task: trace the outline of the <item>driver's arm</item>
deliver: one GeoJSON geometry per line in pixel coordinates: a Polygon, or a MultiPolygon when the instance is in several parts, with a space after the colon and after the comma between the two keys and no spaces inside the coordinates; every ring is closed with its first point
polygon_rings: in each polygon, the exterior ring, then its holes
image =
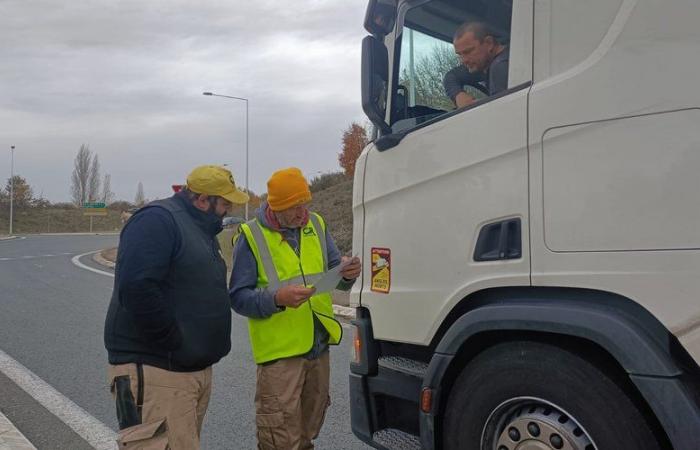
{"type": "Polygon", "coordinates": [[[481,80],[480,75],[473,74],[463,65],[459,65],[454,68],[445,74],[443,81],[443,86],[446,94],[456,105],[459,108],[466,106],[476,101],[474,97],[470,95],[463,90],[463,86],[466,84],[474,84],[481,80]]]}

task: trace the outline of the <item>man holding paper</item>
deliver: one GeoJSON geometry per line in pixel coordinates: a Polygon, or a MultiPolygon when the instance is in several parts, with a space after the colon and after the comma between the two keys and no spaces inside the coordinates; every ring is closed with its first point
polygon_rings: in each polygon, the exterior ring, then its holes
{"type": "Polygon", "coordinates": [[[235,311],[249,318],[249,331],[253,354],[257,366],[257,382],[255,400],[258,449],[311,449],[320,430],[329,403],[329,345],[338,344],[342,335],[342,327],[334,318],[330,292],[317,291],[313,286],[331,269],[340,267],[337,289],[349,290],[361,271],[360,259],[341,256],[321,216],[308,210],[311,194],[308,183],[299,169],[289,168],[275,172],[268,181],[268,199],[257,212],[257,217],[241,226],[241,234],[234,247],[232,272],[229,289],[232,306],[235,311]]]}

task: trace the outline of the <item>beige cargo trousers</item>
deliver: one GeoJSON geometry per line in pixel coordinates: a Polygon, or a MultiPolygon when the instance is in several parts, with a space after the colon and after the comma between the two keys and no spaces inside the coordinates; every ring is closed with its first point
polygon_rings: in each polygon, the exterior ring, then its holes
{"type": "Polygon", "coordinates": [[[305,450],[314,448],[312,441],[317,437],[323,424],[327,408],[330,404],[329,387],[330,366],[329,359],[329,352],[325,351],[319,358],[310,360],[300,357],[282,359],[268,364],[257,365],[257,381],[255,398],[258,450],[305,450]]]}
{"type": "Polygon", "coordinates": [[[117,414],[120,427],[117,442],[120,450],[198,450],[200,446],[200,433],[210,398],[212,382],[212,367],[194,372],[175,372],[140,364],[122,364],[108,366],[108,379],[111,392],[116,402],[117,414]]]}

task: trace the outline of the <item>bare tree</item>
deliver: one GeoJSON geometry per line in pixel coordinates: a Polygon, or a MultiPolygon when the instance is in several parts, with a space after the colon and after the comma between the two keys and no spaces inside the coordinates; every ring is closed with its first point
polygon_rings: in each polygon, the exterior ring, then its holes
{"type": "Polygon", "coordinates": [[[86,144],[82,144],[74,160],[74,167],[71,178],[71,195],[73,203],[80,208],[87,200],[88,196],[88,185],[90,174],[91,152],[86,144]]]}
{"type": "Polygon", "coordinates": [[[101,182],[100,167],[99,158],[97,154],[93,154],[88,179],[88,201],[93,202],[98,201],[100,194],[100,188],[101,182]]]}
{"type": "Polygon", "coordinates": [[[137,207],[140,207],[144,205],[145,201],[145,196],[142,182],[138,183],[137,191],[134,202],[137,207]]]}
{"type": "Polygon", "coordinates": [[[102,190],[101,201],[107,205],[107,204],[111,203],[114,199],[115,194],[111,190],[111,174],[105,174],[103,183],[102,184],[102,190]]]}

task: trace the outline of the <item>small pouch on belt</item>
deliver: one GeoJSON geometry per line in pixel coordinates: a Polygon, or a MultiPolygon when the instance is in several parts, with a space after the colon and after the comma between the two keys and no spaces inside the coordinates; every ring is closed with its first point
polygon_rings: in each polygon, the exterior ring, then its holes
{"type": "Polygon", "coordinates": [[[130,375],[122,375],[114,378],[112,384],[112,391],[115,395],[117,416],[120,430],[137,425],[141,423],[140,415],[136,403],[136,401],[131,389],[130,375]]]}

